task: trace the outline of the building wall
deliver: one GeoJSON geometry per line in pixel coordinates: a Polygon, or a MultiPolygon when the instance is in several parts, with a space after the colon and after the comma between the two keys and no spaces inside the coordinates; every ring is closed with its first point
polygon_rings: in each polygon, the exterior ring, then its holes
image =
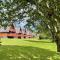
{"type": "Polygon", "coordinates": [[[25,29],[21,29],[21,32],[19,29],[18,33],[16,33],[16,29],[9,27],[11,28],[9,28],[5,30],[4,29],[2,30],[1,28],[0,33],[0,37],[4,37],[15,38],[32,38],[32,34],[27,32],[30,32],[28,31],[23,30],[25,29]]]}

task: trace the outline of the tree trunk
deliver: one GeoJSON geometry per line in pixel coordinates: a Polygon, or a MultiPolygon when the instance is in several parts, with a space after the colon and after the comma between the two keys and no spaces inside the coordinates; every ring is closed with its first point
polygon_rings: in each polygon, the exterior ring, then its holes
{"type": "Polygon", "coordinates": [[[60,52],[60,37],[57,37],[56,35],[56,42],[57,48],[57,52],[60,52]]]}
{"type": "Polygon", "coordinates": [[[0,46],[2,42],[1,41],[1,37],[0,40],[0,46]]]}
{"type": "Polygon", "coordinates": [[[55,36],[56,36],[55,32],[50,30],[52,38],[52,42],[55,42],[55,38],[56,40],[55,36]]]}

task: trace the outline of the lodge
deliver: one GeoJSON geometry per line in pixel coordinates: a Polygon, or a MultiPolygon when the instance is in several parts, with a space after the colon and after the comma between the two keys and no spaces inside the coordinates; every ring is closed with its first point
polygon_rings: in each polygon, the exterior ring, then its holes
{"type": "Polygon", "coordinates": [[[18,33],[17,33],[15,28],[12,24],[10,27],[9,25],[9,30],[7,31],[8,30],[1,32],[0,33],[0,37],[2,38],[6,37],[7,38],[21,38],[19,39],[24,38],[32,38],[32,35],[30,31],[28,31],[25,29],[20,28],[18,33]],[[29,32],[29,33],[28,34],[28,32],[29,32]]]}

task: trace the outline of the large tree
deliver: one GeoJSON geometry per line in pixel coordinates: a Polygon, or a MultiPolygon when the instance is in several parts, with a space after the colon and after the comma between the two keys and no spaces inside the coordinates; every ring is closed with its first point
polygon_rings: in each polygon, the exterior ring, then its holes
{"type": "Polygon", "coordinates": [[[28,26],[33,25],[35,27],[37,21],[42,22],[40,21],[44,22],[43,27],[47,27],[46,26],[48,27],[45,29],[50,29],[48,30],[52,33],[51,34],[57,45],[57,51],[60,52],[60,0],[0,0],[0,25],[4,26],[8,24],[8,22],[19,20],[23,20],[24,17],[29,17],[28,21],[27,19],[26,21],[29,23],[27,24],[28,26]]]}
{"type": "Polygon", "coordinates": [[[49,29],[53,38],[56,43],[57,47],[57,51],[60,52],[60,0],[28,0],[30,3],[35,5],[36,6],[36,10],[32,12],[29,13],[32,15],[29,15],[33,18],[29,21],[28,19],[28,23],[29,23],[32,22],[30,23],[36,24],[34,23],[33,22],[39,21],[37,20],[42,20],[46,25],[43,26],[46,26],[47,25],[47,29],[49,29]]]}

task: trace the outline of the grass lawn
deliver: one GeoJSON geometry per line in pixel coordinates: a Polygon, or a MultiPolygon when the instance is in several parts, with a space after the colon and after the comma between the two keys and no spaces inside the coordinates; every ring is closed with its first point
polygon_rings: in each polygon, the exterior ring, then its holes
{"type": "Polygon", "coordinates": [[[5,39],[1,39],[2,43],[2,45],[0,47],[0,60],[60,60],[60,53],[59,55],[56,51],[56,44],[55,43],[51,43],[51,41],[49,40],[45,40],[31,39],[11,39],[3,38],[5,39]]]}

